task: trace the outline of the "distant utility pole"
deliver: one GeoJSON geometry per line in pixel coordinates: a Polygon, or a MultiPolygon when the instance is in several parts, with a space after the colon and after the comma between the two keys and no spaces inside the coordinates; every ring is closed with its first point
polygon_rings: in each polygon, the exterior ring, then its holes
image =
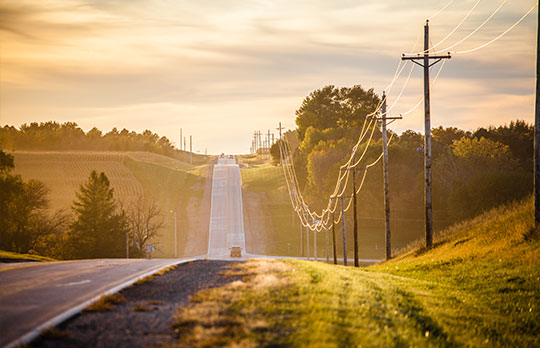
{"type": "Polygon", "coordinates": [[[182,149],[182,139],[183,137],[182,132],[182,128],[180,128],[180,142],[179,147],[181,151],[182,149]]]}
{"type": "Polygon", "coordinates": [[[355,167],[348,169],[352,171],[352,178],[353,190],[352,194],[353,202],[353,232],[354,254],[354,263],[355,267],[359,267],[358,241],[358,231],[357,210],[357,206],[356,183],[356,170],[366,171],[366,168],[357,168],[355,167]]]}
{"type": "Polygon", "coordinates": [[[328,264],[329,262],[329,234],[328,227],[325,227],[326,246],[326,258],[328,264]]]}
{"type": "Polygon", "coordinates": [[[303,221],[300,219],[300,230],[301,248],[301,257],[303,257],[305,256],[304,241],[303,230],[304,232],[304,227],[301,221],[303,221]]]}
{"type": "Polygon", "coordinates": [[[383,155],[383,170],[384,198],[385,220],[385,233],[386,255],[388,261],[391,257],[391,241],[390,218],[390,206],[389,183],[388,156],[388,147],[387,124],[388,120],[402,119],[402,117],[389,117],[387,114],[387,97],[384,91],[382,97],[383,101],[381,111],[381,116],[376,119],[381,123],[381,124],[383,155]]]}
{"type": "Polygon", "coordinates": [[[353,190],[352,194],[353,198],[353,232],[354,254],[354,263],[355,267],[359,267],[358,256],[358,237],[357,214],[357,208],[356,185],[356,168],[352,168],[352,176],[353,190]]]}
{"type": "Polygon", "coordinates": [[[341,213],[342,229],[343,249],[343,258],[344,266],[347,266],[347,256],[346,235],[345,220],[344,203],[344,199],[350,197],[347,197],[343,196],[343,184],[341,180],[340,183],[340,192],[342,192],[342,196],[332,196],[331,199],[340,198],[341,202],[341,213]]]}
{"type": "Polygon", "coordinates": [[[307,243],[306,242],[307,248],[306,247],[307,252],[307,256],[308,260],[310,259],[310,236],[309,223],[306,227],[307,243]]]}
{"type": "Polygon", "coordinates": [[[313,230],[314,236],[313,235],[314,241],[314,258],[316,262],[317,259],[317,233],[316,229],[313,230]]]}
{"type": "Polygon", "coordinates": [[[285,129],[281,126],[281,122],[279,122],[279,128],[276,129],[279,131],[279,138],[281,141],[282,137],[282,130],[285,129]]]}
{"type": "Polygon", "coordinates": [[[276,129],[279,131],[280,151],[280,165],[282,165],[281,155],[282,137],[282,133],[283,127],[281,126],[281,122],[279,122],[279,128],[276,129]]]}
{"type": "Polygon", "coordinates": [[[425,122],[424,151],[425,157],[424,161],[425,171],[425,223],[426,245],[427,249],[432,248],[433,242],[432,200],[432,180],[431,137],[430,92],[430,87],[429,68],[444,59],[451,59],[450,54],[446,55],[429,55],[429,20],[427,20],[424,29],[424,49],[423,56],[419,55],[415,56],[409,56],[403,55],[401,60],[410,60],[424,69],[424,100],[425,122]],[[430,59],[436,60],[430,64],[430,59]],[[419,62],[423,60],[423,64],[419,62]]]}
{"type": "Polygon", "coordinates": [[[192,147],[192,135],[190,135],[190,164],[192,164],[192,154],[193,156],[192,147]]]}
{"type": "Polygon", "coordinates": [[[336,245],[335,227],[334,212],[332,212],[332,238],[333,254],[334,264],[337,264],[337,260],[336,245]]]}
{"type": "MultiPolygon", "coordinates": [[[[540,64],[539,52],[540,46],[540,0],[539,2],[538,16],[537,23],[537,50],[536,81],[536,94],[535,117],[535,129],[534,152],[534,187],[535,209],[535,226],[538,230],[540,226],[540,84],[539,80],[540,64]]],[[[539,233],[537,229],[537,234],[539,233]]]]}

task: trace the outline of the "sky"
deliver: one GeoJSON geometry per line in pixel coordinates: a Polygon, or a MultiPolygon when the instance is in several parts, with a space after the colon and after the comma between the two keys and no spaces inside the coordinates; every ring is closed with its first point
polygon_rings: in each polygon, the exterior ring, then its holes
{"type": "MultiPolygon", "coordinates": [[[[402,54],[421,51],[423,27],[426,19],[430,18],[430,39],[435,50],[444,49],[459,41],[476,28],[505,0],[381,0],[376,1],[326,0],[295,1],[235,0],[118,0],[0,0],[0,126],[54,120],[59,122],[74,121],[86,132],[95,126],[105,132],[114,128],[141,131],[148,129],[179,144],[180,128],[186,136],[193,135],[194,151],[213,153],[249,153],[254,130],[275,132],[280,121],[286,129],[295,128],[295,112],[309,93],[327,85],[372,88],[380,95],[393,79],[402,54]]],[[[509,33],[485,48],[467,54],[454,54],[444,64],[437,80],[433,82],[431,101],[432,126],[453,126],[469,130],[492,125],[501,125],[517,119],[533,122],[534,110],[537,9],[509,33]]],[[[403,114],[403,119],[392,124],[390,129],[399,132],[409,129],[423,132],[423,107],[410,111],[423,97],[423,75],[420,67],[414,67],[406,85],[412,63],[407,64],[387,95],[392,115],[403,114]]],[[[462,51],[480,46],[496,37],[517,21],[535,4],[537,0],[508,0],[499,12],[475,34],[449,51],[462,51]]],[[[441,67],[440,63],[432,69],[432,81],[441,67]]]]}

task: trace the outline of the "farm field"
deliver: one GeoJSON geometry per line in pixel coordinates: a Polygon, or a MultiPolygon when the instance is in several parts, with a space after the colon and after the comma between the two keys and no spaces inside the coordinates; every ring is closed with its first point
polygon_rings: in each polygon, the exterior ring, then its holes
{"type": "Polygon", "coordinates": [[[165,224],[154,253],[153,257],[174,257],[174,216],[171,212],[177,211],[178,256],[182,255],[189,237],[190,219],[194,221],[198,219],[187,215],[188,204],[200,204],[203,197],[203,189],[206,179],[201,173],[206,173],[207,163],[194,166],[172,158],[147,152],[119,152],[65,151],[16,151],[12,153],[15,158],[15,174],[20,174],[24,180],[35,179],[42,181],[50,190],[49,198],[51,211],[62,209],[70,210],[75,197],[75,193],[87,179],[92,170],[103,171],[110,180],[117,200],[127,209],[140,195],[147,199],[155,200],[160,208],[165,224]]]}

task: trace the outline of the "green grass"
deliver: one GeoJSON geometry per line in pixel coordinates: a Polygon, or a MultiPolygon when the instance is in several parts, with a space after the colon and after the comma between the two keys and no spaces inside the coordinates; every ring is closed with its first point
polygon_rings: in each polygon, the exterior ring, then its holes
{"type": "Polygon", "coordinates": [[[180,337],[178,345],[205,346],[256,346],[329,347],[531,347],[540,345],[540,241],[531,237],[533,217],[531,199],[496,209],[452,228],[437,236],[435,249],[429,250],[414,245],[405,253],[392,261],[361,269],[297,260],[253,260],[236,266],[229,273],[243,276],[243,280],[234,282],[224,287],[202,291],[192,297],[192,304],[179,312],[173,325],[180,337]]]}
{"type": "MultiPolygon", "coordinates": [[[[247,214],[246,219],[261,219],[264,225],[265,253],[271,255],[300,255],[299,240],[300,222],[292,208],[282,167],[268,164],[256,165],[249,168],[245,168],[241,170],[243,190],[244,192],[244,204],[253,204],[250,199],[256,199],[262,216],[257,216],[253,217],[247,214]]],[[[251,224],[261,223],[261,221],[255,220],[248,222],[251,224]]]]}
{"type": "Polygon", "coordinates": [[[48,257],[46,257],[37,255],[27,254],[21,254],[13,252],[6,251],[0,250],[0,259],[13,260],[18,260],[39,261],[54,261],[56,260],[48,257]]]}

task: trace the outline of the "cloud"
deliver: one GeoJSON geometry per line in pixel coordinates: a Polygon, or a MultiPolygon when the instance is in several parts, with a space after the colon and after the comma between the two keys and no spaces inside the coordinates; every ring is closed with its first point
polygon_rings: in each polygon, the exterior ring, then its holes
{"type": "MultiPolygon", "coordinates": [[[[214,152],[244,152],[248,150],[252,130],[273,128],[280,121],[294,127],[294,112],[308,93],[325,85],[348,86],[359,84],[380,92],[391,81],[401,53],[409,51],[418,37],[417,51],[421,45],[421,34],[425,19],[444,6],[448,1],[390,0],[369,3],[347,0],[334,1],[236,0],[167,1],[135,0],[124,2],[99,0],[47,1],[29,0],[17,1],[11,0],[0,3],[0,61],[0,122],[17,125],[26,122],[52,119],[76,121],[89,128],[94,125],[107,129],[121,127],[152,130],[173,139],[181,125],[214,152]],[[221,134],[235,135],[228,142],[221,134]],[[213,126],[205,131],[204,124],[213,126]]],[[[434,91],[433,109],[443,116],[433,121],[461,127],[501,120],[504,115],[528,115],[533,88],[535,52],[535,19],[533,15],[505,37],[484,50],[468,55],[457,55],[447,62],[434,91]]],[[[463,48],[474,47],[487,41],[508,27],[533,5],[531,0],[517,0],[506,5],[498,16],[464,44],[463,48]]],[[[431,20],[432,42],[436,43],[448,33],[472,6],[471,2],[459,1],[431,20]]],[[[480,23],[498,6],[499,2],[482,2],[473,14],[445,44],[451,44],[463,37],[480,23]]],[[[422,94],[421,72],[416,68],[395,112],[404,112],[417,102],[422,94]]],[[[422,129],[421,108],[398,125],[402,127],[422,129]]],[[[403,75],[391,92],[390,100],[396,96],[405,80],[403,75]]]]}

